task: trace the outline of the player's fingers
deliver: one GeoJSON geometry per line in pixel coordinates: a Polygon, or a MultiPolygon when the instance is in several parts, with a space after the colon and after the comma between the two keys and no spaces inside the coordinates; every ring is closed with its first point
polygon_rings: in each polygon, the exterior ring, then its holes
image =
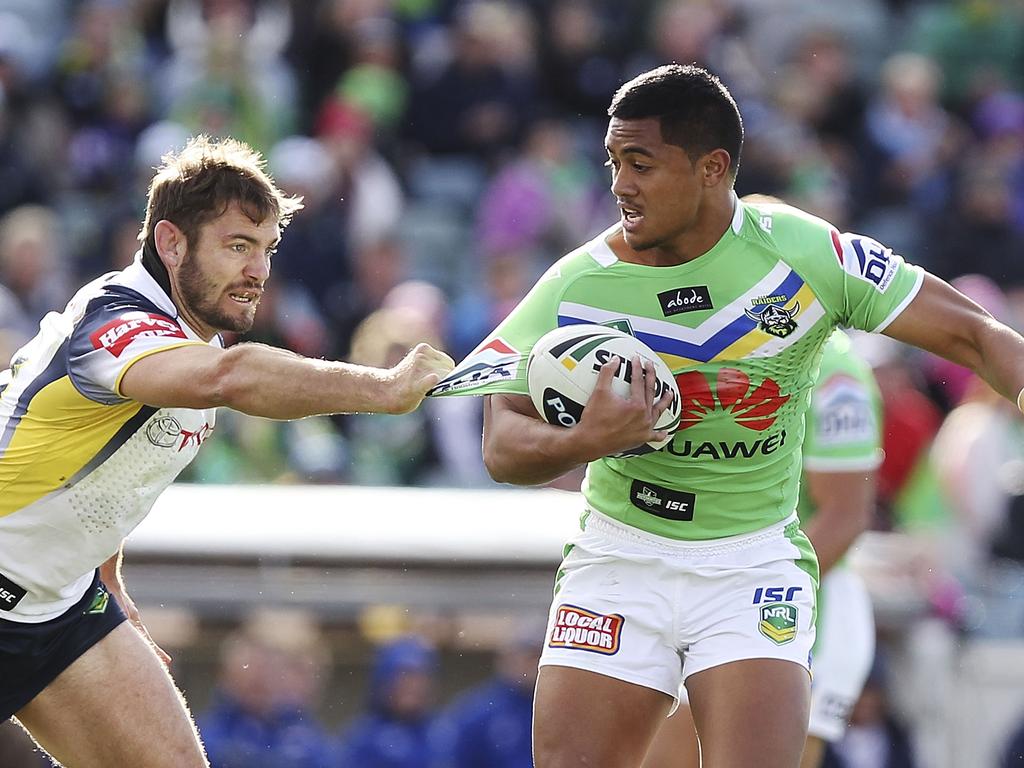
{"type": "Polygon", "coordinates": [[[645,359],[643,361],[643,368],[646,397],[645,401],[649,407],[653,407],[656,403],[656,399],[657,375],[655,370],[653,361],[645,359]]]}
{"type": "Polygon", "coordinates": [[[656,420],[671,405],[674,395],[673,391],[668,387],[664,387],[663,391],[661,395],[654,404],[652,410],[656,420]]]}
{"type": "Polygon", "coordinates": [[[611,388],[611,383],[618,370],[621,363],[621,357],[613,356],[599,368],[595,389],[608,390],[611,388]]]}
{"type": "Polygon", "coordinates": [[[646,378],[642,360],[639,355],[633,355],[630,364],[631,368],[630,385],[630,399],[640,403],[649,403],[645,389],[645,382],[646,378]]]}

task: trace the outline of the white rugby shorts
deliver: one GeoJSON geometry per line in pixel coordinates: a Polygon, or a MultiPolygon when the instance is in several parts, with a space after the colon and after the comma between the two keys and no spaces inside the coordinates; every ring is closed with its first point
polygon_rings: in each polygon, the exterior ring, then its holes
{"type": "Polygon", "coordinates": [[[593,510],[585,514],[582,532],[571,542],[558,574],[541,663],[584,669],[664,692],[678,702],[681,683],[691,674],[732,661],[757,658],[784,659],[809,669],[809,655],[815,639],[816,557],[795,516],[750,534],[697,542],[668,539],[619,523],[593,510]]]}
{"type": "Polygon", "coordinates": [[[826,741],[837,741],[844,735],[851,709],[859,696],[870,670],[875,651],[875,628],[870,597],[861,578],[847,568],[841,566],[828,572],[822,581],[819,595],[818,638],[813,650],[813,673],[809,733],[826,741]]]}

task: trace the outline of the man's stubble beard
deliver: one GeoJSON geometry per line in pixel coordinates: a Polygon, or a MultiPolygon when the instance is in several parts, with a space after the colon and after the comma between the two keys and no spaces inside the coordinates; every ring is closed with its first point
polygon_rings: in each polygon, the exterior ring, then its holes
{"type": "Polygon", "coordinates": [[[255,316],[255,306],[252,313],[245,315],[232,315],[221,310],[218,305],[219,294],[211,299],[208,294],[218,290],[208,282],[198,265],[198,261],[192,252],[188,251],[178,271],[179,290],[183,302],[198,319],[215,330],[242,333],[248,332],[253,327],[255,316]]]}

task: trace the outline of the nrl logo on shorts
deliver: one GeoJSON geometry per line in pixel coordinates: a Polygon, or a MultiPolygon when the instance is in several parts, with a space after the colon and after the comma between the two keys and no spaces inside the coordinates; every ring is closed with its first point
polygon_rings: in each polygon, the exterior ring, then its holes
{"type": "Polygon", "coordinates": [[[772,603],[759,608],[760,613],[759,630],[761,634],[778,645],[783,645],[793,641],[796,637],[798,624],[798,610],[796,606],[786,603],[772,603]]]}
{"type": "Polygon", "coordinates": [[[800,311],[800,302],[794,302],[790,307],[784,306],[791,298],[784,294],[770,296],[762,296],[752,300],[753,308],[744,310],[747,317],[756,322],[761,331],[780,338],[784,338],[790,335],[797,327],[795,317],[800,311]]]}

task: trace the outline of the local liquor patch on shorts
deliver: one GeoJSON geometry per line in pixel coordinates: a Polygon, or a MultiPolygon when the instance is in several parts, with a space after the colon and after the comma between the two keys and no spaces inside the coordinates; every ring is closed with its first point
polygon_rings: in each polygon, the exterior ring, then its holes
{"type": "Polygon", "coordinates": [[[619,643],[624,617],[618,614],[608,615],[599,614],[574,605],[560,604],[555,611],[554,625],[549,636],[548,643],[550,647],[568,648],[610,655],[615,654],[619,648],[619,643]]]}
{"type": "Polygon", "coordinates": [[[678,696],[681,682],[692,673],[740,659],[769,658],[789,660],[806,668],[815,636],[814,620],[817,562],[794,517],[754,533],[703,542],[677,541],[634,529],[591,510],[584,518],[583,530],[573,541],[559,571],[541,664],[568,666],[589,670],[678,696]]]}

